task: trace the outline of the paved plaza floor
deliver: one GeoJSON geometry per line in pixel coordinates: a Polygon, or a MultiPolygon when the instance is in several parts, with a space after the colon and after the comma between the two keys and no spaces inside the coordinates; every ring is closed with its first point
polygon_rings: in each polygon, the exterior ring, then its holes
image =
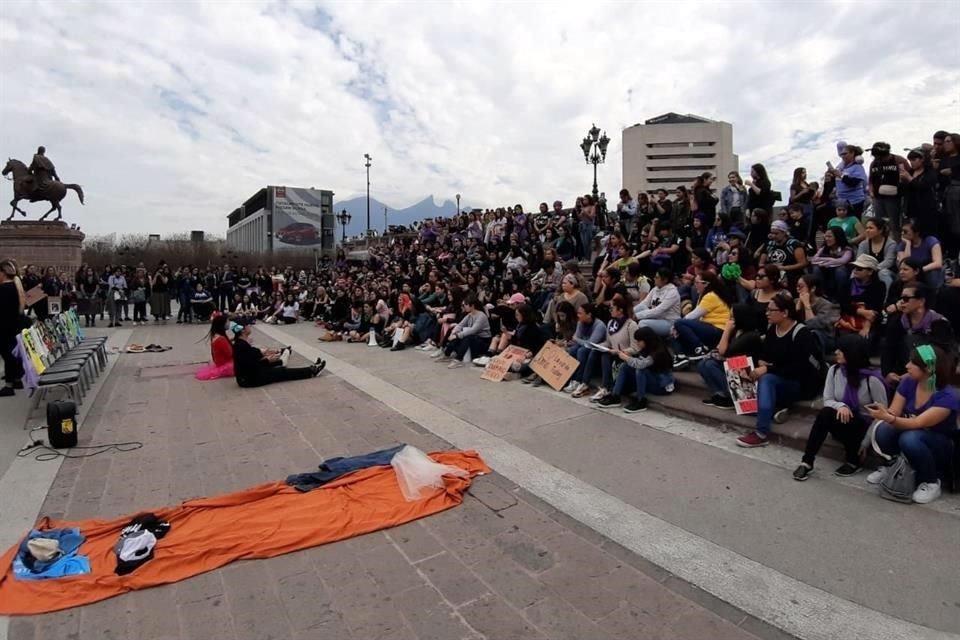
{"type": "MultiPolygon", "coordinates": [[[[587,526],[497,472],[496,464],[490,460],[495,473],[477,478],[462,506],[403,526],[267,560],[244,561],[174,584],[126,594],[100,603],[56,613],[0,620],[0,637],[14,640],[143,638],[326,639],[491,639],[784,638],[787,634],[708,593],[587,526]]],[[[130,342],[171,345],[166,353],[112,354],[110,369],[84,405],[80,444],[141,441],[141,450],[46,462],[9,455],[28,440],[22,429],[27,399],[4,400],[0,431],[0,512],[3,516],[0,540],[6,549],[40,516],[68,519],[111,518],[203,496],[221,494],[312,469],[326,456],[362,453],[405,442],[427,451],[451,448],[453,444],[429,430],[401,406],[389,406],[343,378],[335,365],[317,379],[242,390],[231,380],[198,383],[191,374],[208,356],[203,327],[149,326],[112,332],[111,348],[130,342]]],[[[268,346],[276,341],[257,331],[258,342],[268,346]]],[[[295,328],[312,340],[307,326],[295,328]]],[[[300,354],[290,364],[307,363],[300,354]]]]}

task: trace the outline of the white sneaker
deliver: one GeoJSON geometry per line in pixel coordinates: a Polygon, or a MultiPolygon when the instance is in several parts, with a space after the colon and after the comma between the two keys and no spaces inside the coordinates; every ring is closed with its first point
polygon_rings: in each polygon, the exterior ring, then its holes
{"type": "Polygon", "coordinates": [[[601,387],[598,391],[591,396],[590,401],[595,403],[600,401],[603,398],[610,393],[606,389],[601,387]]]}
{"type": "Polygon", "coordinates": [[[443,350],[442,350],[438,348],[434,352],[430,354],[430,358],[437,359],[435,358],[439,358],[444,355],[443,354],[443,350]]]}
{"type": "Polygon", "coordinates": [[[665,386],[665,392],[669,394],[674,392],[675,390],[675,385],[672,383],[670,383],[665,386]]]}
{"type": "Polygon", "coordinates": [[[920,483],[920,484],[912,495],[913,502],[920,504],[926,504],[931,502],[941,496],[941,487],[939,479],[936,483],[920,483]]]}
{"type": "Polygon", "coordinates": [[[489,356],[482,356],[473,359],[472,364],[479,367],[484,367],[488,365],[491,359],[489,356]]]}
{"type": "Polygon", "coordinates": [[[577,385],[576,389],[572,392],[572,397],[577,398],[582,397],[588,393],[589,389],[589,385],[581,382],[577,385]]]}
{"type": "Polygon", "coordinates": [[[884,481],[888,474],[891,468],[890,466],[883,466],[868,475],[866,479],[867,483],[874,485],[877,485],[884,481]]]}
{"type": "Polygon", "coordinates": [[[571,379],[567,384],[562,390],[563,393],[572,394],[576,389],[579,383],[571,379]]]}

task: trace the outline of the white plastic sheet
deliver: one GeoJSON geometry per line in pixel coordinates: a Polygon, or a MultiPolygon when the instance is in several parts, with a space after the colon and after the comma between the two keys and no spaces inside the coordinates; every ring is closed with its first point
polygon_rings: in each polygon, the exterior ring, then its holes
{"type": "Polygon", "coordinates": [[[407,501],[417,501],[444,487],[443,475],[449,475],[460,477],[469,477],[468,472],[458,467],[437,463],[416,447],[407,445],[392,457],[391,464],[395,470],[400,488],[407,501]]]}

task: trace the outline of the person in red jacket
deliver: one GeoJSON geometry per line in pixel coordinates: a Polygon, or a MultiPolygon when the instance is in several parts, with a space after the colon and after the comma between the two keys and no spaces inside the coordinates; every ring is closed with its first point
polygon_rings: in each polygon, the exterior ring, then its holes
{"type": "Polygon", "coordinates": [[[233,346],[226,333],[228,320],[227,316],[214,311],[209,333],[212,363],[203,367],[197,371],[196,376],[197,380],[211,380],[219,378],[234,376],[233,346]]]}

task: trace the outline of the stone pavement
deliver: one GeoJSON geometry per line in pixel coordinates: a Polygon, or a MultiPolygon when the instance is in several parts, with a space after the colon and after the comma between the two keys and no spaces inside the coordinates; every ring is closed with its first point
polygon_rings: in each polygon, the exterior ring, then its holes
{"type": "MultiPolygon", "coordinates": [[[[392,529],[267,560],[239,562],[179,583],[131,593],[66,612],[10,619],[9,638],[19,640],[62,638],[84,639],[247,638],[467,639],[518,640],[528,638],[579,639],[694,638],[780,638],[780,632],[676,578],[565,516],[495,473],[476,480],[464,504],[443,513],[392,529]]],[[[41,515],[67,519],[110,518],[197,497],[224,493],[314,468],[322,458],[343,454],[358,454],[405,441],[430,452],[450,445],[334,375],[258,389],[240,390],[231,379],[198,384],[191,374],[208,354],[201,327],[152,326],[133,330],[132,342],[170,344],[174,350],[160,354],[121,354],[81,428],[81,444],[139,440],[145,444],[141,450],[64,461],[41,510],[41,515]]]]}

